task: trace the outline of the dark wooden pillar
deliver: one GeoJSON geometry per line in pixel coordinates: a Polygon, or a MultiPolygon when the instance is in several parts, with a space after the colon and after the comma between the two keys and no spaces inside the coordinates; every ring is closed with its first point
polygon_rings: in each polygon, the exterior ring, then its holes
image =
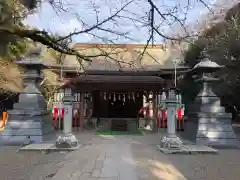
{"type": "Polygon", "coordinates": [[[163,88],[167,89],[165,88],[170,88],[174,87],[174,80],[172,79],[167,79],[166,82],[166,86],[168,86],[163,88]]]}
{"type": "Polygon", "coordinates": [[[107,116],[108,118],[108,109],[109,95],[107,92],[101,92],[102,96],[100,97],[101,107],[102,112],[101,116],[106,118],[107,116]]]}
{"type": "Polygon", "coordinates": [[[84,127],[83,129],[84,123],[84,93],[82,90],[80,93],[80,127],[83,132],[84,127]]]}

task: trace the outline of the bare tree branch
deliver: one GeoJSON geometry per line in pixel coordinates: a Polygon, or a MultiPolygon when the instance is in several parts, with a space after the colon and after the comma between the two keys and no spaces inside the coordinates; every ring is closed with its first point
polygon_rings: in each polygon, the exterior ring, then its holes
{"type": "Polygon", "coordinates": [[[97,28],[99,28],[99,26],[100,26],[114,18],[117,14],[118,14],[125,8],[134,1],[132,0],[130,1],[124,5],[115,13],[109,17],[97,24],[92,26],[93,27],[88,28],[84,30],[79,31],[71,33],[68,35],[59,39],[57,40],[59,41],[63,41],[61,40],[66,39],[72,36],[81,34],[89,32],[97,28]]]}

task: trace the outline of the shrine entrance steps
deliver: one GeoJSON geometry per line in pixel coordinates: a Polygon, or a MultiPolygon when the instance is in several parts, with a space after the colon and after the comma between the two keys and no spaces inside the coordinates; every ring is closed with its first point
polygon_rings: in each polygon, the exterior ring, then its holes
{"type": "Polygon", "coordinates": [[[126,120],[125,119],[119,120],[120,119],[114,120],[113,118],[111,125],[111,130],[114,131],[128,131],[128,125],[126,120]]]}
{"type": "Polygon", "coordinates": [[[134,134],[139,131],[138,128],[137,118],[101,118],[100,121],[99,125],[97,129],[97,132],[108,131],[125,132],[129,134],[134,134]]]}

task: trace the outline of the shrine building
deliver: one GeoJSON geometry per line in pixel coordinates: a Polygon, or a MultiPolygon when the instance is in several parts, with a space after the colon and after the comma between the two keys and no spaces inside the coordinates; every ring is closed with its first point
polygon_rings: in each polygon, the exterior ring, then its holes
{"type": "MultiPolygon", "coordinates": [[[[77,60],[76,56],[67,55],[61,64],[50,60],[46,61],[48,68],[54,73],[63,78],[65,82],[60,91],[55,93],[52,103],[53,108],[57,107],[61,108],[61,100],[64,88],[71,88],[75,98],[73,109],[73,113],[77,118],[79,126],[83,127],[84,122],[88,119],[99,118],[101,124],[108,119],[120,119],[124,120],[137,118],[139,110],[143,107],[149,106],[150,113],[154,119],[157,111],[157,107],[159,99],[158,97],[162,90],[169,88],[174,86],[175,68],[169,51],[164,46],[160,44],[152,46],[150,44],[145,50],[146,44],[87,44],[77,43],[72,47],[82,54],[88,55],[92,61],[84,61],[80,64],[77,60]],[[100,56],[100,54],[105,54],[100,56]]],[[[177,66],[176,71],[177,76],[183,73],[189,68],[181,66],[177,66]]]]}

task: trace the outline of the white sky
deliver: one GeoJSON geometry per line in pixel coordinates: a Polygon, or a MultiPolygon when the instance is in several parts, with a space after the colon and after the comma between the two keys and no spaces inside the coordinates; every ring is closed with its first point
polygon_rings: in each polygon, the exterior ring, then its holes
{"type": "MultiPolygon", "coordinates": [[[[129,1],[130,0],[61,0],[65,3],[64,8],[67,9],[67,12],[63,12],[56,13],[53,8],[49,3],[43,3],[41,7],[36,14],[30,15],[26,21],[26,23],[32,26],[37,27],[41,29],[45,29],[53,33],[57,33],[61,35],[65,35],[76,30],[81,30],[83,27],[82,23],[80,23],[79,19],[90,26],[96,24],[96,15],[93,9],[92,4],[94,4],[99,13],[99,21],[100,21],[108,17],[119,9],[121,5],[129,1]]],[[[104,37],[107,39],[115,39],[114,42],[118,43],[135,42],[142,43],[146,43],[149,36],[148,29],[143,27],[141,28],[134,26],[133,22],[129,20],[123,19],[117,19],[117,25],[114,26],[112,22],[109,22],[103,25],[104,28],[108,27],[108,28],[122,32],[131,32],[129,36],[131,36],[132,40],[128,40],[120,35],[117,40],[114,35],[105,32],[95,31],[92,33],[98,36],[104,37]]],[[[179,17],[183,16],[183,11],[188,12],[187,19],[186,23],[191,23],[196,21],[200,19],[202,13],[207,12],[207,8],[201,3],[196,0],[154,0],[156,6],[163,12],[172,7],[177,6],[178,10],[177,16],[179,17]],[[189,1],[191,5],[190,9],[186,10],[186,3],[189,1]]],[[[149,5],[146,0],[134,0],[134,3],[132,3],[124,10],[128,10],[120,13],[121,15],[129,17],[133,17],[133,12],[135,17],[140,17],[144,15],[149,9],[149,5]]],[[[88,34],[82,34],[74,37],[74,42],[99,42],[99,38],[95,38],[88,34]]],[[[161,26],[161,32],[166,34],[172,31],[177,31],[165,24],[161,26]]],[[[162,38],[156,35],[155,39],[157,43],[162,43],[162,38]]],[[[160,17],[156,17],[156,22],[160,22],[160,17]]],[[[212,0],[208,0],[208,4],[212,0]]],[[[215,2],[215,0],[210,3],[215,2]]]]}

